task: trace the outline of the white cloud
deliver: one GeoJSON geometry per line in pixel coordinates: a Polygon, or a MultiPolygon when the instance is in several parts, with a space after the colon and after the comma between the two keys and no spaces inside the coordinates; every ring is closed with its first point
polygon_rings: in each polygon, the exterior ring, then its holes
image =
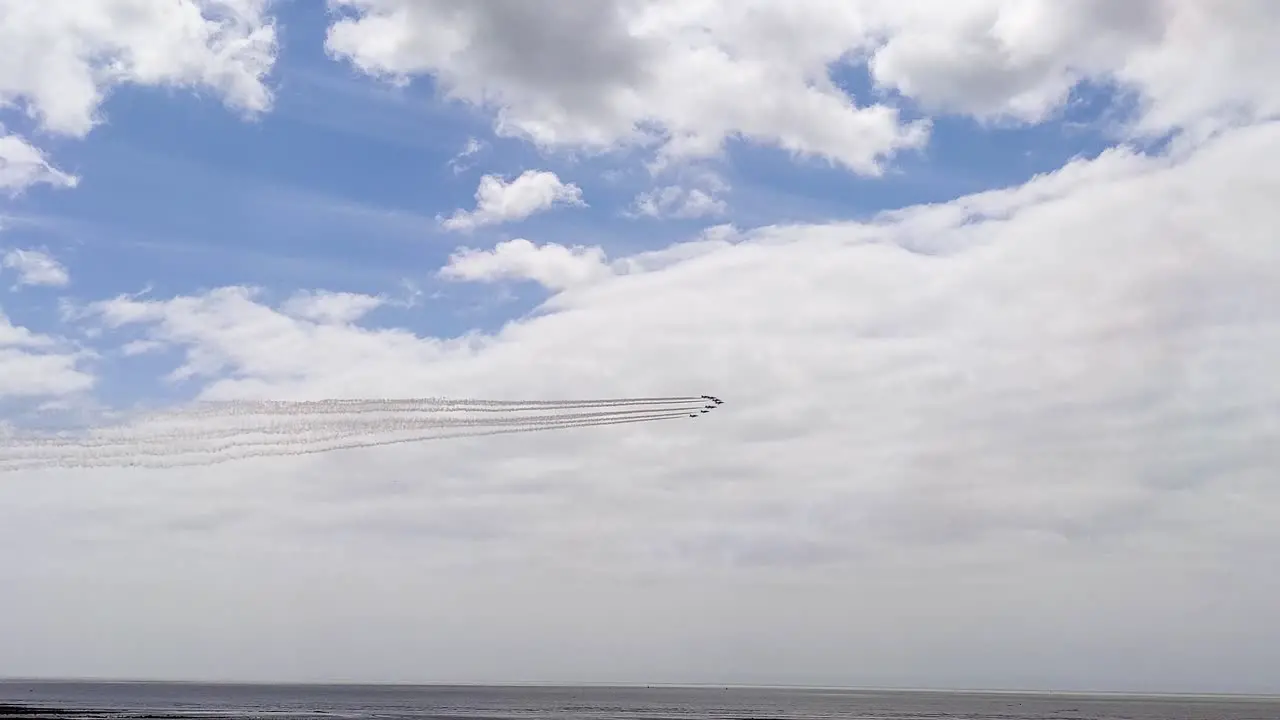
{"type": "Polygon", "coordinates": [[[454,272],[480,279],[515,273],[567,288],[540,312],[492,332],[447,339],[298,319],[243,288],[149,302],[125,297],[94,306],[105,324],[181,349],[183,370],[213,397],[588,397],[712,391],[727,401],[708,421],[445,443],[239,464],[234,472],[101,474],[17,475],[0,484],[0,532],[20,537],[52,523],[70,533],[8,561],[32,601],[0,619],[14,668],[82,673],[206,676],[254,648],[245,676],[489,679],[530,676],[556,680],[880,679],[982,685],[1030,677],[1096,687],[1267,687],[1277,663],[1276,574],[1260,570],[1280,551],[1276,410],[1280,398],[1280,247],[1274,241],[1280,185],[1280,123],[1227,132],[1176,160],[1114,151],[1017,188],[886,215],[863,223],[721,231],[653,257],[606,262],[597,250],[515,243],[453,263],[454,272]],[[182,635],[125,657],[118,650],[159,620],[136,610],[136,593],[98,590],[129,586],[112,556],[166,577],[159,606],[182,635]],[[280,604],[332,576],[345,578],[281,625],[280,604]],[[115,621],[91,636],[61,622],[92,607],[115,621]],[[361,648],[350,646],[351,608],[359,608],[361,648]],[[574,653],[534,652],[570,636],[574,653]],[[746,641],[772,622],[783,623],[760,644],[746,641]],[[272,654],[305,641],[317,652],[272,654]],[[172,542],[152,542],[161,525],[172,542]]]}
{"type": "Polygon", "coordinates": [[[354,322],[386,303],[385,298],[354,293],[330,292],[300,292],[287,300],[282,307],[283,312],[292,316],[321,323],[345,324],[354,322]]]}
{"type": "MultiPolygon", "coordinates": [[[[565,291],[590,286],[608,277],[647,273],[668,268],[704,255],[729,248],[743,239],[741,234],[729,224],[707,228],[694,240],[678,243],[669,247],[610,260],[604,249],[597,246],[567,246],[552,242],[539,245],[522,238],[498,243],[493,250],[461,248],[451,255],[448,263],[439,271],[438,276],[447,280],[478,282],[499,282],[505,280],[531,280],[552,291],[565,291]]],[[[548,307],[559,307],[563,298],[552,297],[548,307]]]]}
{"type": "Polygon", "coordinates": [[[639,194],[634,201],[634,215],[662,218],[668,217],[683,218],[695,218],[721,215],[727,212],[727,205],[724,200],[701,188],[688,188],[672,185],[639,194]]]}
{"type": "MultiPolygon", "coordinates": [[[[995,456],[1019,466],[980,481],[994,504],[1011,502],[1027,493],[1103,493],[1093,500],[1106,506],[1110,492],[1146,494],[1143,477],[1178,456],[1167,453],[1186,431],[1157,423],[1142,397],[1164,397],[1182,404],[1179,426],[1245,400],[1255,403],[1280,391],[1264,367],[1277,351],[1276,297],[1280,258],[1269,236],[1272,188],[1280,189],[1280,175],[1258,159],[1272,153],[1280,125],[1234,133],[1181,164],[1114,153],[1073,168],[1071,184],[1049,195],[1038,191],[1062,179],[1049,176],[1019,190],[906,213],[879,223],[761,229],[742,240],[657,269],[609,278],[600,250],[512,241],[492,251],[457,255],[446,273],[475,280],[517,275],[576,290],[555,312],[512,326],[468,358],[498,387],[514,368],[529,392],[665,386],[674,378],[699,387],[731,387],[737,415],[717,419],[726,434],[714,443],[787,430],[801,446],[854,436],[866,443],[868,488],[905,502],[902,491],[943,481],[924,460],[939,453],[976,471],[995,456]],[[1102,453],[1059,466],[1057,456],[1035,454],[1051,439],[1102,453]],[[1104,448],[1088,428],[1120,423],[1135,445],[1104,448]],[[1067,467],[1079,478],[1069,489],[1021,479],[1053,476],[1067,467]],[[999,204],[1001,216],[975,219],[950,208],[999,204]],[[893,457],[919,459],[920,467],[878,466],[893,457]],[[918,252],[912,236],[930,234],[928,252],[918,252]],[[903,478],[907,485],[882,486],[872,479],[903,478]],[[824,423],[846,411],[837,433],[824,423]],[[576,338],[568,354],[559,343],[576,338]]],[[[228,289],[209,296],[151,302],[123,301],[101,306],[110,321],[152,324],[166,337],[198,349],[247,380],[277,380],[273,367],[284,363],[319,392],[332,389],[332,374],[349,377],[349,362],[297,362],[279,359],[330,357],[339,345],[356,342],[386,354],[360,372],[371,383],[392,374],[408,393],[425,378],[460,368],[421,362],[441,346],[402,335],[385,337],[353,328],[318,336],[240,290],[228,289]],[[286,339],[312,352],[281,352],[286,339]]],[[[1218,428],[1196,430],[1217,463],[1242,462],[1218,428]]],[[[844,453],[837,446],[804,462],[834,472],[844,453]]],[[[1046,504],[1043,517],[1030,505],[1018,521],[1059,522],[1046,504]]],[[[1241,406],[1235,432],[1262,432],[1241,406]]],[[[955,521],[977,507],[945,507],[955,521]]]]}
{"type": "Polygon", "coordinates": [[[506,279],[532,280],[550,289],[561,290],[591,282],[611,274],[605,254],[601,248],[577,246],[569,247],[554,243],[536,245],[528,240],[520,238],[500,243],[491,251],[464,248],[454,253],[439,275],[445,279],[491,282],[506,279]]]}
{"type": "Polygon", "coordinates": [[[4,268],[15,270],[19,275],[17,286],[39,286],[64,287],[70,283],[70,276],[65,267],[55,258],[45,252],[32,249],[11,249],[6,252],[0,262],[4,268]]]}
{"type": "Polygon", "coordinates": [[[675,183],[655,188],[638,194],[623,215],[634,218],[641,217],[664,218],[699,218],[725,215],[729,210],[723,197],[731,191],[731,185],[718,173],[708,168],[687,164],[679,169],[675,183]]]}
{"type": "Polygon", "coordinates": [[[1199,133],[1228,123],[1266,118],[1280,111],[1280,91],[1271,80],[1272,69],[1280,64],[1280,48],[1271,40],[1280,28],[1280,8],[1267,0],[1235,0],[1220,6],[1189,0],[1137,0],[1118,4],[1101,0],[1060,4],[1051,0],[973,0],[953,3],[879,3],[887,42],[876,50],[871,65],[875,80],[917,99],[933,109],[1035,121],[1064,105],[1072,88],[1084,80],[1115,85],[1136,95],[1140,106],[1135,128],[1146,133],[1186,129],[1199,133]]]}
{"type": "Polygon", "coordinates": [[[95,377],[80,367],[81,358],[77,354],[65,353],[37,353],[12,348],[0,347],[0,400],[19,398],[32,398],[66,395],[86,391],[92,388],[95,383],[95,377]]]}
{"type": "MultiPolygon", "coordinates": [[[[40,183],[63,188],[74,187],[78,182],[78,178],[53,167],[43,152],[31,145],[19,136],[10,134],[0,134],[0,190],[15,194],[40,183]]],[[[0,125],[0,133],[4,132],[0,125]]]]}
{"type": "Polygon", "coordinates": [[[81,366],[87,356],[83,353],[65,349],[64,342],[52,336],[36,333],[25,327],[15,325],[0,307],[0,400],[60,397],[86,391],[93,388],[95,377],[81,366]]]}
{"type": "Polygon", "coordinates": [[[137,340],[128,342],[121,346],[121,352],[126,356],[137,356],[160,351],[165,348],[165,344],[161,342],[153,340],[137,340]]]}
{"type": "MultiPolygon", "coordinates": [[[[24,0],[0,0],[0,108],[22,109],[42,131],[80,138],[103,120],[101,106],[114,87],[125,85],[163,86],[212,90],[229,106],[249,115],[268,110],[272,99],[266,81],[277,52],[276,30],[267,12],[268,0],[57,0],[33,4],[24,0]]],[[[43,152],[19,135],[4,135],[0,126],[0,190],[20,191],[39,182],[61,187],[73,187],[79,179],[53,167],[43,152]]]]}
{"type": "Polygon", "coordinates": [[[454,157],[450,160],[448,164],[455,174],[459,174],[471,168],[471,163],[465,161],[470,158],[483,151],[487,146],[487,144],[473,137],[469,137],[463,149],[454,157]]]}
{"type": "Polygon", "coordinates": [[[846,4],[824,3],[793,11],[765,2],[598,2],[584,5],[547,1],[516,3],[460,3],[449,0],[339,0],[355,14],[334,21],[326,41],[329,51],[371,74],[395,76],[433,74],[451,96],[496,109],[498,134],[525,137],[541,145],[607,149],[622,144],[660,144],[663,158],[705,157],[719,152],[725,139],[740,136],[797,153],[828,158],[859,172],[878,173],[884,157],[900,149],[920,147],[927,135],[927,125],[901,123],[895,109],[876,104],[857,105],[831,83],[827,70],[865,35],[846,4]]]}
{"type": "Polygon", "coordinates": [[[1053,0],[939,0],[924,2],[819,0],[719,2],[611,1],[582,6],[555,2],[459,3],[448,0],[338,0],[354,13],[333,22],[326,42],[331,53],[376,76],[434,75],[450,95],[494,109],[499,134],[521,136],[547,147],[580,146],[607,149],[630,144],[659,145],[661,158],[701,157],[717,153],[727,138],[737,137],[836,162],[856,172],[875,174],[893,152],[923,146],[929,126],[904,122],[891,106],[845,95],[831,80],[832,69],[866,60],[876,86],[902,93],[933,111],[1037,123],[1066,104],[1072,88],[1085,81],[1118,87],[1139,101],[1132,128],[1145,134],[1187,129],[1198,137],[1231,123],[1270,117],[1280,112],[1280,91],[1272,80],[1280,51],[1273,39],[1280,30],[1280,11],[1271,0],[1234,0],[1221,8],[1195,0],[1084,1],[1064,4],[1053,0]]]}
{"type": "Polygon", "coordinates": [[[0,348],[45,348],[55,344],[52,338],[34,333],[27,328],[13,325],[11,320],[0,309],[0,348]]]}
{"type": "MultiPolygon", "coordinates": [[[[407,350],[412,355],[422,351],[421,364],[431,359],[431,345],[417,346],[411,333],[400,331],[358,331],[345,321],[356,316],[351,307],[370,306],[361,296],[317,291],[308,301],[296,295],[276,309],[258,301],[262,291],[248,287],[224,287],[204,295],[167,300],[144,300],[125,295],[87,305],[78,315],[98,317],[106,328],[120,328],[144,325],[151,329],[146,340],[172,347],[187,347],[186,359],[168,378],[177,380],[217,378],[228,369],[250,364],[253,370],[242,376],[264,379],[271,385],[305,377],[311,365],[331,362],[344,365],[353,378],[364,377],[367,368],[385,363],[378,357],[407,350]],[[307,345],[323,337],[343,342],[343,350],[327,357],[308,356],[307,345]],[[272,349],[262,355],[263,347],[272,349]],[[324,301],[311,302],[318,296],[324,301]]],[[[389,383],[398,383],[398,378],[387,378],[389,383]]]]}
{"type": "Polygon", "coordinates": [[[33,5],[25,0],[0,0],[0,48],[0,102],[21,105],[47,131],[82,137],[100,120],[99,107],[113,86],[124,84],[207,88],[216,91],[230,106],[249,112],[267,110],[272,99],[264,81],[276,58],[276,33],[267,13],[267,0],[60,0],[33,5]]]}
{"type": "Polygon", "coordinates": [[[477,205],[473,211],[459,210],[442,222],[445,229],[467,231],[483,226],[522,220],[534,214],[552,209],[557,206],[585,206],[580,188],[572,183],[565,183],[553,172],[528,170],[509,182],[497,175],[485,175],[481,179],[475,195],[477,205]]]}

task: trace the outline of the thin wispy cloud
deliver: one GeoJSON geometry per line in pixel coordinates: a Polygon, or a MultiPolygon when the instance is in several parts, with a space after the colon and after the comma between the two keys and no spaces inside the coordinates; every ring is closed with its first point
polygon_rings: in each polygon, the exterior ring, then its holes
{"type": "Polygon", "coordinates": [[[469,159],[488,148],[487,144],[473,137],[469,137],[463,149],[449,161],[449,166],[455,174],[459,174],[468,170],[473,166],[473,162],[469,159]]]}
{"type": "Polygon", "coordinates": [[[10,270],[18,275],[16,287],[35,286],[66,287],[70,282],[70,276],[65,266],[48,253],[34,249],[11,249],[6,251],[0,261],[0,267],[10,270]]]}

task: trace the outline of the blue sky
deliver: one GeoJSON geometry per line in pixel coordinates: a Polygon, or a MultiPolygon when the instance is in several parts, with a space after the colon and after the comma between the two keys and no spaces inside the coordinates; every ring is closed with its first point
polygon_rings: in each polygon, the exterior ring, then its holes
{"type": "MultiPolygon", "coordinates": [[[[282,300],[300,288],[388,295],[394,300],[366,316],[365,327],[403,327],[421,335],[452,337],[475,331],[491,331],[536,309],[548,293],[533,282],[471,285],[434,277],[459,245],[485,249],[512,237],[571,245],[600,245],[612,258],[660,248],[692,238],[709,225],[728,223],[744,229],[777,223],[864,219],[877,212],[1017,184],[1077,156],[1094,156],[1107,142],[1087,107],[1031,128],[994,128],[964,117],[935,117],[928,147],[899,155],[881,177],[861,177],[821,160],[796,160],[784,151],[730,141],[722,157],[707,164],[732,187],[724,217],[673,219],[625,216],[633,197],[656,184],[633,151],[590,157],[542,151],[518,139],[496,137],[487,114],[439,97],[430,77],[400,89],[359,75],[323,53],[323,14],[318,5],[294,3],[282,11],[283,48],[272,80],[278,93],[272,112],[247,120],[211,97],[172,89],[118,87],[102,107],[104,122],[83,140],[50,144],[55,163],[82,179],[73,191],[37,187],[7,205],[6,246],[45,248],[67,266],[74,280],[68,289],[27,288],[5,300],[12,320],[39,332],[57,332],[60,294],[84,302],[146,291],[150,298],[194,294],[227,284],[260,287],[266,299],[282,300]],[[582,188],[588,207],[556,209],[513,223],[461,235],[443,230],[437,218],[473,205],[477,181],[486,172],[512,177],[528,169],[550,170],[582,188]],[[473,137],[486,145],[456,172],[452,162],[473,137]]],[[[109,351],[138,334],[126,329],[86,344],[109,352],[98,362],[98,399],[110,405],[188,396],[193,390],[159,381],[180,359],[174,351],[122,358],[109,351]]],[[[865,72],[836,78],[855,98],[868,90],[865,72]]],[[[14,129],[26,129],[17,111],[9,110],[3,121],[14,129]]]]}
{"type": "MultiPolygon", "coordinates": [[[[1048,122],[1030,127],[992,127],[967,117],[934,116],[931,141],[922,152],[904,151],[882,177],[860,177],[821,160],[794,160],[785,151],[730,141],[722,158],[708,164],[732,186],[727,216],[710,220],[623,217],[634,196],[654,185],[635,152],[592,157],[538,150],[522,140],[495,137],[488,113],[440,98],[430,76],[401,89],[369,78],[324,54],[324,30],[330,18],[319,3],[288,3],[278,9],[282,47],[271,81],[277,92],[274,108],[249,121],[209,94],[169,88],[117,87],[100,110],[106,121],[82,140],[55,140],[46,146],[59,167],[82,177],[73,192],[40,187],[7,204],[6,245],[46,247],[69,267],[75,280],[68,293],[83,300],[148,289],[161,298],[234,283],[258,286],[284,296],[301,287],[409,297],[417,288],[419,304],[409,308],[384,307],[369,319],[439,336],[492,328],[527,311],[543,297],[536,286],[499,289],[441,282],[432,276],[459,244],[484,248],[511,236],[569,244],[600,245],[613,255],[627,255],[690,238],[708,224],[730,223],[743,228],[779,223],[865,218],[879,211],[1011,185],[1056,168],[1072,156],[1093,156],[1108,144],[1090,95],[1048,122]],[[477,181],[485,172],[513,176],[527,169],[547,169],[582,187],[589,207],[554,210],[516,223],[461,236],[440,229],[437,217],[472,205],[477,181]],[[449,165],[472,137],[487,144],[459,173],[449,165]]],[[[53,311],[42,291],[6,302],[13,319],[40,330],[53,311]]],[[[865,70],[842,69],[834,79],[856,98],[871,94],[865,70]]],[[[15,107],[0,116],[11,129],[28,132],[32,126],[15,107]]]]}

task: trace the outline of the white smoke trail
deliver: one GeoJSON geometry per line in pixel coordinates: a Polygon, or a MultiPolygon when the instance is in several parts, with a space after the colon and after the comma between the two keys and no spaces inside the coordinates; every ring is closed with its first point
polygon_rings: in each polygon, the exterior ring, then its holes
{"type": "Polygon", "coordinates": [[[237,401],[201,404],[197,407],[144,416],[141,421],[120,427],[92,429],[86,436],[16,436],[0,441],[0,472],[53,468],[125,467],[154,468],[203,466],[252,457],[290,456],[421,441],[652,422],[700,415],[710,409],[699,396],[561,401],[502,401],[423,399],[369,399],[305,401],[237,401]]]}
{"type": "Polygon", "coordinates": [[[431,398],[393,399],[330,399],[311,401],[226,401],[201,402],[185,409],[160,413],[157,417],[213,417],[267,414],[284,415],[309,414],[337,414],[355,412],[454,412],[507,413],[520,411],[581,409],[632,406],[668,406],[706,402],[703,398],[691,396],[558,401],[509,401],[431,398]]]}
{"type": "Polygon", "coordinates": [[[188,449],[174,447],[157,449],[121,448],[117,451],[95,452],[91,449],[87,453],[0,459],[0,472],[56,468],[68,469],[113,467],[136,468],[165,468],[206,466],[255,457],[278,457],[307,455],[347,449],[380,447],[407,443],[575,428],[584,428],[658,421],[688,417],[684,412],[635,418],[574,423],[565,423],[482,430],[464,430],[442,433],[438,426],[429,432],[400,437],[373,439],[351,433],[345,433],[286,441],[252,441],[228,444],[220,447],[188,449]]]}
{"type": "MultiPolygon", "coordinates": [[[[218,429],[203,425],[162,425],[148,429],[150,423],[96,431],[90,437],[36,436],[0,448],[0,458],[24,451],[29,454],[49,448],[82,448],[126,445],[167,444],[183,441],[204,441],[231,438],[250,434],[287,435],[326,430],[362,433],[410,428],[421,429],[432,427],[502,427],[614,419],[668,412],[688,413],[701,411],[702,406],[613,410],[602,412],[525,415],[498,418],[488,417],[454,417],[413,413],[349,412],[344,416],[314,419],[309,415],[292,415],[283,420],[276,418],[261,424],[243,424],[233,427],[218,429]]],[[[241,420],[253,420],[262,416],[241,416],[241,420]]]]}
{"type": "MultiPolygon", "coordinates": [[[[660,413],[644,410],[609,413],[578,413],[559,416],[542,416],[488,420],[452,418],[447,422],[431,417],[387,418],[354,418],[253,427],[175,431],[162,428],[150,434],[139,432],[87,438],[36,438],[0,449],[0,461],[47,458],[58,450],[75,454],[90,450],[101,456],[120,454],[166,455],[193,445],[201,451],[211,452],[234,447],[277,444],[412,430],[484,429],[553,427],[627,419],[643,420],[660,413]]],[[[687,415],[683,409],[675,414],[687,415]]]]}

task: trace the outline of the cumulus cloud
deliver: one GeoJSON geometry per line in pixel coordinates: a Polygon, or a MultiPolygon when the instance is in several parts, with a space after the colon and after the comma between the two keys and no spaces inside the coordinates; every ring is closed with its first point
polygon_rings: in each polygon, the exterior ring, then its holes
{"type": "Polygon", "coordinates": [[[450,96],[497,110],[497,133],[526,138],[542,146],[606,149],[622,145],[660,145],[663,159],[717,155],[726,139],[739,136],[797,153],[827,158],[859,172],[878,173],[883,158],[901,149],[921,147],[927,137],[927,124],[901,121],[896,110],[883,104],[857,103],[833,84],[828,70],[864,37],[860,22],[849,23],[850,9],[835,3],[792,11],[762,2],[732,3],[602,2],[579,5],[543,0],[532,2],[463,3],[452,0],[340,0],[352,13],[333,22],[325,42],[330,52],[369,74],[393,77],[433,74],[450,96]],[[802,27],[792,20],[807,17],[802,27]]]}
{"type": "Polygon", "coordinates": [[[40,286],[63,287],[70,283],[70,275],[64,266],[55,258],[45,252],[32,249],[11,249],[5,253],[0,263],[5,268],[16,271],[19,276],[17,286],[40,286]]]}
{"type": "Polygon", "coordinates": [[[639,194],[634,201],[634,215],[658,218],[672,217],[679,218],[694,218],[721,215],[727,211],[727,205],[724,200],[701,188],[686,188],[675,184],[639,194]]]}
{"type": "Polygon", "coordinates": [[[256,355],[264,343],[274,348],[276,355],[259,357],[251,375],[274,378],[275,383],[305,375],[307,367],[321,359],[307,354],[308,337],[347,337],[347,350],[326,360],[349,363],[348,371],[358,374],[369,365],[368,351],[376,355],[397,346],[396,337],[408,338],[413,336],[404,331],[358,332],[367,336],[364,342],[357,341],[342,330],[376,306],[378,298],[356,294],[319,291],[295,295],[276,307],[258,301],[263,292],[257,288],[236,286],[221,288],[202,296],[182,297],[169,300],[149,300],[126,295],[89,304],[77,314],[81,317],[92,317],[108,328],[149,326],[148,349],[156,346],[186,348],[185,362],[170,373],[170,380],[197,380],[213,378],[247,360],[242,351],[256,355]],[[208,339],[211,331],[218,337],[218,349],[199,339],[208,339]]]}
{"type": "Polygon", "coordinates": [[[509,182],[499,175],[486,175],[482,177],[475,195],[477,205],[473,211],[459,210],[442,222],[445,229],[467,231],[483,226],[522,220],[534,214],[546,211],[558,206],[585,206],[580,188],[572,183],[564,183],[554,172],[528,170],[509,182]]]}
{"type": "Polygon", "coordinates": [[[602,278],[611,273],[602,248],[577,246],[569,247],[554,243],[539,246],[525,239],[516,239],[500,243],[491,251],[464,248],[453,254],[448,263],[438,274],[447,279],[489,282],[504,279],[532,280],[550,289],[561,290],[602,278]]]}
{"type": "MultiPolygon", "coordinates": [[[[501,242],[491,250],[461,248],[451,255],[448,263],[439,271],[438,276],[447,280],[477,282],[499,282],[505,280],[527,280],[536,282],[550,290],[561,292],[590,285],[607,277],[651,272],[669,267],[731,246],[743,238],[732,226],[722,225],[705,229],[695,240],[679,243],[663,249],[648,251],[611,260],[603,248],[596,246],[567,246],[552,242],[539,245],[522,238],[501,242]]],[[[553,296],[549,301],[551,305],[559,305],[561,298],[553,296]]]]}
{"type": "Polygon", "coordinates": [[[68,348],[65,342],[55,337],[34,332],[25,327],[15,325],[0,307],[0,400],[61,397],[90,390],[94,385],[95,377],[82,366],[86,358],[85,354],[68,348]]]}
{"type": "Polygon", "coordinates": [[[34,333],[27,328],[14,325],[7,315],[0,312],[0,347],[12,347],[39,348],[48,347],[54,343],[52,338],[34,333]]]}
{"type": "Polygon", "coordinates": [[[40,353],[0,346],[0,400],[57,397],[90,390],[95,384],[94,376],[82,368],[79,356],[72,353],[40,353]]]}
{"type": "Polygon", "coordinates": [[[22,106],[45,130],[78,137],[87,134],[100,119],[99,107],[113,86],[127,84],[208,88],[217,92],[230,106],[252,113],[268,109],[272,97],[264,81],[276,58],[276,34],[263,0],[93,0],[86,2],[55,2],[34,6],[22,0],[0,1],[0,48],[0,101],[22,106]]]}
{"type": "MultiPolygon", "coordinates": [[[[78,182],[78,178],[54,167],[43,152],[19,136],[11,134],[0,134],[0,191],[7,191],[12,195],[39,183],[62,188],[74,187],[78,182]]],[[[0,125],[0,133],[4,132],[0,125]]]]}
{"type": "MultiPolygon", "coordinates": [[[[104,119],[99,109],[114,87],[125,85],[163,86],[213,90],[229,107],[250,115],[269,109],[272,95],[265,81],[275,61],[277,40],[266,0],[93,0],[33,4],[20,0],[0,0],[0,106],[21,109],[45,132],[81,138],[104,119]]],[[[14,134],[4,135],[0,127],[0,189],[15,191],[40,183],[63,187],[75,186],[77,178],[53,167],[29,139],[14,134]]]]}
{"type": "Polygon", "coordinates": [[[589,9],[553,1],[461,3],[450,0],[340,0],[352,12],[331,24],[326,42],[330,52],[370,74],[397,77],[431,74],[449,95],[494,109],[499,134],[521,136],[547,147],[658,145],[662,159],[700,157],[718,153],[727,138],[736,137],[835,162],[859,173],[877,174],[893,152],[921,147],[927,141],[928,123],[904,120],[886,101],[850,97],[833,78],[833,69],[865,62],[874,84],[912,99],[928,110],[1034,124],[1063,107],[1081,82],[1115,88],[1137,100],[1131,130],[1149,135],[1186,129],[1200,136],[1233,123],[1269,117],[1280,111],[1280,92],[1270,78],[1280,56],[1272,39],[1280,28],[1280,10],[1269,0],[1238,0],[1221,8],[1193,0],[1086,1],[1063,4],[1047,0],[973,0],[903,3],[893,0],[764,2],[598,2],[589,9]]]}
{"type": "Polygon", "coordinates": [[[982,117],[1004,117],[1033,122],[1065,105],[1073,88],[1085,80],[1101,86],[1113,85],[1136,96],[1139,106],[1134,129],[1154,133],[1183,129],[1202,132],[1227,124],[1269,117],[1280,111],[1280,92],[1268,78],[1280,59],[1280,51],[1270,39],[1280,27],[1280,8],[1265,0],[1241,0],[1218,7],[1190,0],[1138,0],[1121,4],[1096,0],[1064,4],[1046,0],[972,0],[954,3],[875,3],[887,42],[875,49],[870,65],[875,81],[916,99],[932,110],[960,112],[982,117]]]}

